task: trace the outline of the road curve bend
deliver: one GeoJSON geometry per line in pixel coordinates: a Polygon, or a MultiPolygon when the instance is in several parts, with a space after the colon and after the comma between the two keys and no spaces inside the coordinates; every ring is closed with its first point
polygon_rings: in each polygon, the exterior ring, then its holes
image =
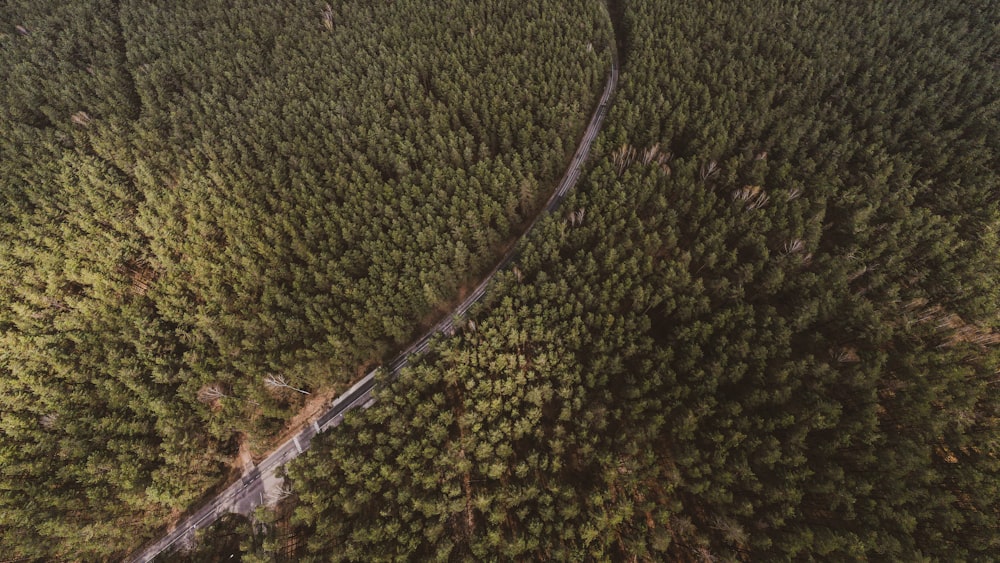
{"type": "MultiPolygon", "coordinates": [[[[209,526],[224,514],[232,512],[247,514],[266,501],[266,483],[276,481],[279,468],[308,449],[314,436],[340,424],[346,412],[358,407],[366,408],[374,401],[375,373],[384,368],[392,378],[396,377],[412,356],[426,351],[433,337],[440,333],[451,335],[455,329],[455,319],[462,318],[472,306],[481,299],[497,273],[515,258],[518,244],[515,244],[497,265],[471,293],[448,315],[385,366],[373,370],[337,399],[313,422],[306,426],[270,454],[254,468],[203,506],[179,522],[173,530],[131,557],[129,561],[140,563],[149,562],[162,552],[194,541],[195,531],[209,526]]],[[[555,190],[543,209],[528,226],[522,235],[522,239],[530,233],[542,216],[555,210],[579,178],[593,143],[601,129],[612,96],[617,85],[619,68],[616,52],[612,46],[612,60],[611,69],[603,93],[568,167],[555,190]]]]}

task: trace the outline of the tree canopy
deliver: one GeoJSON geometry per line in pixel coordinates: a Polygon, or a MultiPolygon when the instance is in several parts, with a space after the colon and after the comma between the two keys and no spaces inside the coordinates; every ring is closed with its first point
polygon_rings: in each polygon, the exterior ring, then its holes
{"type": "Polygon", "coordinates": [[[998,230],[1000,46],[996,41],[997,4],[990,2],[713,2],[629,0],[620,3],[623,78],[589,174],[559,212],[543,222],[464,329],[379,392],[378,402],[317,441],[289,470],[298,498],[296,520],[304,539],[300,560],[477,559],[586,560],[985,560],[1000,550],[1000,491],[998,230]]]}
{"type": "Polygon", "coordinates": [[[302,390],[339,389],[401,346],[495,261],[504,246],[531,218],[557,180],[604,82],[612,33],[597,2],[380,2],[299,0],[284,2],[86,0],[75,2],[13,0],[0,7],[0,294],[0,551],[12,558],[117,558],[224,479],[241,440],[260,451],[302,404],[302,390]],[[279,375],[291,386],[279,389],[267,385],[268,375],[279,375]]]}

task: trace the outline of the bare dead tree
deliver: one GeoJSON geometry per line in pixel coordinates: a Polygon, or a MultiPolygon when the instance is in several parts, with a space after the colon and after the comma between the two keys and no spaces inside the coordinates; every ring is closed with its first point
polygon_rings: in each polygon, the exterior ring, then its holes
{"type": "Polygon", "coordinates": [[[334,26],[333,17],[333,11],[331,6],[327,3],[324,8],[322,12],[322,16],[323,24],[327,30],[332,31],[334,26]]]}
{"type": "Polygon", "coordinates": [[[650,147],[645,149],[642,154],[641,161],[643,165],[649,165],[659,153],[659,142],[650,147]]]}
{"type": "Polygon", "coordinates": [[[57,421],[59,417],[58,413],[48,413],[41,416],[39,420],[39,424],[46,429],[51,429],[55,426],[57,421]]]}
{"type": "Polygon", "coordinates": [[[830,354],[833,359],[839,363],[856,363],[861,361],[861,359],[854,348],[846,346],[842,346],[835,349],[830,349],[830,354]]]}
{"type": "Polygon", "coordinates": [[[783,246],[783,253],[786,255],[799,253],[805,250],[805,242],[801,239],[796,238],[785,242],[783,246]]]}
{"type": "Polygon", "coordinates": [[[92,120],[88,113],[84,111],[78,111],[71,116],[71,121],[75,124],[82,127],[86,127],[92,120]]]}
{"type": "Polygon", "coordinates": [[[272,374],[268,374],[265,379],[265,385],[274,389],[283,388],[287,388],[306,395],[311,394],[307,391],[291,386],[285,377],[272,374]]]}
{"type": "Polygon", "coordinates": [[[721,532],[728,543],[735,544],[745,544],[748,538],[748,535],[740,524],[734,520],[729,518],[719,516],[715,518],[713,527],[721,532]]]}
{"type": "Polygon", "coordinates": [[[757,209],[767,204],[769,200],[768,194],[764,191],[762,187],[758,185],[745,185],[740,189],[733,192],[732,196],[734,200],[745,202],[746,209],[751,210],[757,209]]]}
{"type": "Polygon", "coordinates": [[[721,170],[716,160],[712,160],[707,163],[703,164],[700,171],[701,179],[704,182],[714,178],[720,174],[721,170]]]}
{"type": "Polygon", "coordinates": [[[204,403],[212,403],[222,398],[229,397],[229,396],[224,390],[221,384],[217,383],[213,383],[200,388],[197,394],[198,400],[204,403]]]}
{"type": "Polygon", "coordinates": [[[636,157],[636,149],[625,143],[618,150],[612,153],[612,159],[618,169],[618,174],[620,177],[636,157]]]}
{"type": "Polygon", "coordinates": [[[276,504],[280,501],[290,496],[294,493],[288,484],[283,482],[280,486],[269,490],[266,493],[266,504],[271,505],[276,504]]]}

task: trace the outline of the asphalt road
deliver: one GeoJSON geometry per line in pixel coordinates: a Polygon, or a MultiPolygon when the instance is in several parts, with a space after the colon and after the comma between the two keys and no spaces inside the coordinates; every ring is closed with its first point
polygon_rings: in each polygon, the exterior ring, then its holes
{"type": "MultiPolygon", "coordinates": [[[[133,556],[130,561],[145,563],[152,560],[162,552],[191,543],[197,530],[210,526],[218,518],[227,513],[248,514],[268,500],[267,494],[278,486],[277,469],[309,448],[312,437],[341,423],[345,413],[360,406],[364,407],[373,402],[376,368],[333,402],[329,408],[314,422],[301,429],[298,433],[275,450],[256,466],[202,507],[182,520],[175,529],[133,556]]],[[[599,103],[564,175],[544,208],[546,213],[539,213],[525,231],[522,238],[530,232],[542,216],[555,210],[578,179],[593,142],[601,129],[610,99],[616,87],[618,78],[618,61],[613,58],[611,71],[599,103]]],[[[451,336],[455,329],[455,320],[463,318],[469,309],[482,298],[497,272],[509,264],[516,254],[517,245],[513,245],[509,252],[460,305],[385,367],[391,377],[395,377],[413,355],[426,351],[433,337],[440,333],[451,336]]]]}

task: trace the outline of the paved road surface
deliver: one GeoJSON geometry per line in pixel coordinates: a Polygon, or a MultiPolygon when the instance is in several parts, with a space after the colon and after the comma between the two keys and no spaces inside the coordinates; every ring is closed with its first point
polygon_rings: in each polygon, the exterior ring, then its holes
{"type": "MultiPolygon", "coordinates": [[[[218,518],[227,513],[249,514],[258,506],[268,501],[268,491],[274,491],[280,487],[280,478],[275,475],[277,469],[309,448],[313,436],[340,424],[345,413],[360,406],[365,407],[373,402],[376,368],[341,396],[313,423],[307,426],[273,452],[259,464],[201,508],[181,521],[174,530],[132,557],[131,561],[146,563],[166,550],[193,542],[195,532],[210,525],[218,518]]],[[[601,129],[610,98],[616,88],[618,77],[618,62],[613,59],[611,72],[599,103],[567,170],[545,208],[546,213],[554,211],[578,179],[593,142],[601,129]]],[[[479,301],[497,272],[510,263],[515,255],[515,244],[495,268],[488,274],[480,285],[450,314],[384,367],[394,378],[413,355],[425,352],[432,338],[439,333],[452,334],[455,328],[454,321],[463,317],[474,304],[479,301]]],[[[527,235],[544,213],[539,213],[521,236],[527,235]]]]}

